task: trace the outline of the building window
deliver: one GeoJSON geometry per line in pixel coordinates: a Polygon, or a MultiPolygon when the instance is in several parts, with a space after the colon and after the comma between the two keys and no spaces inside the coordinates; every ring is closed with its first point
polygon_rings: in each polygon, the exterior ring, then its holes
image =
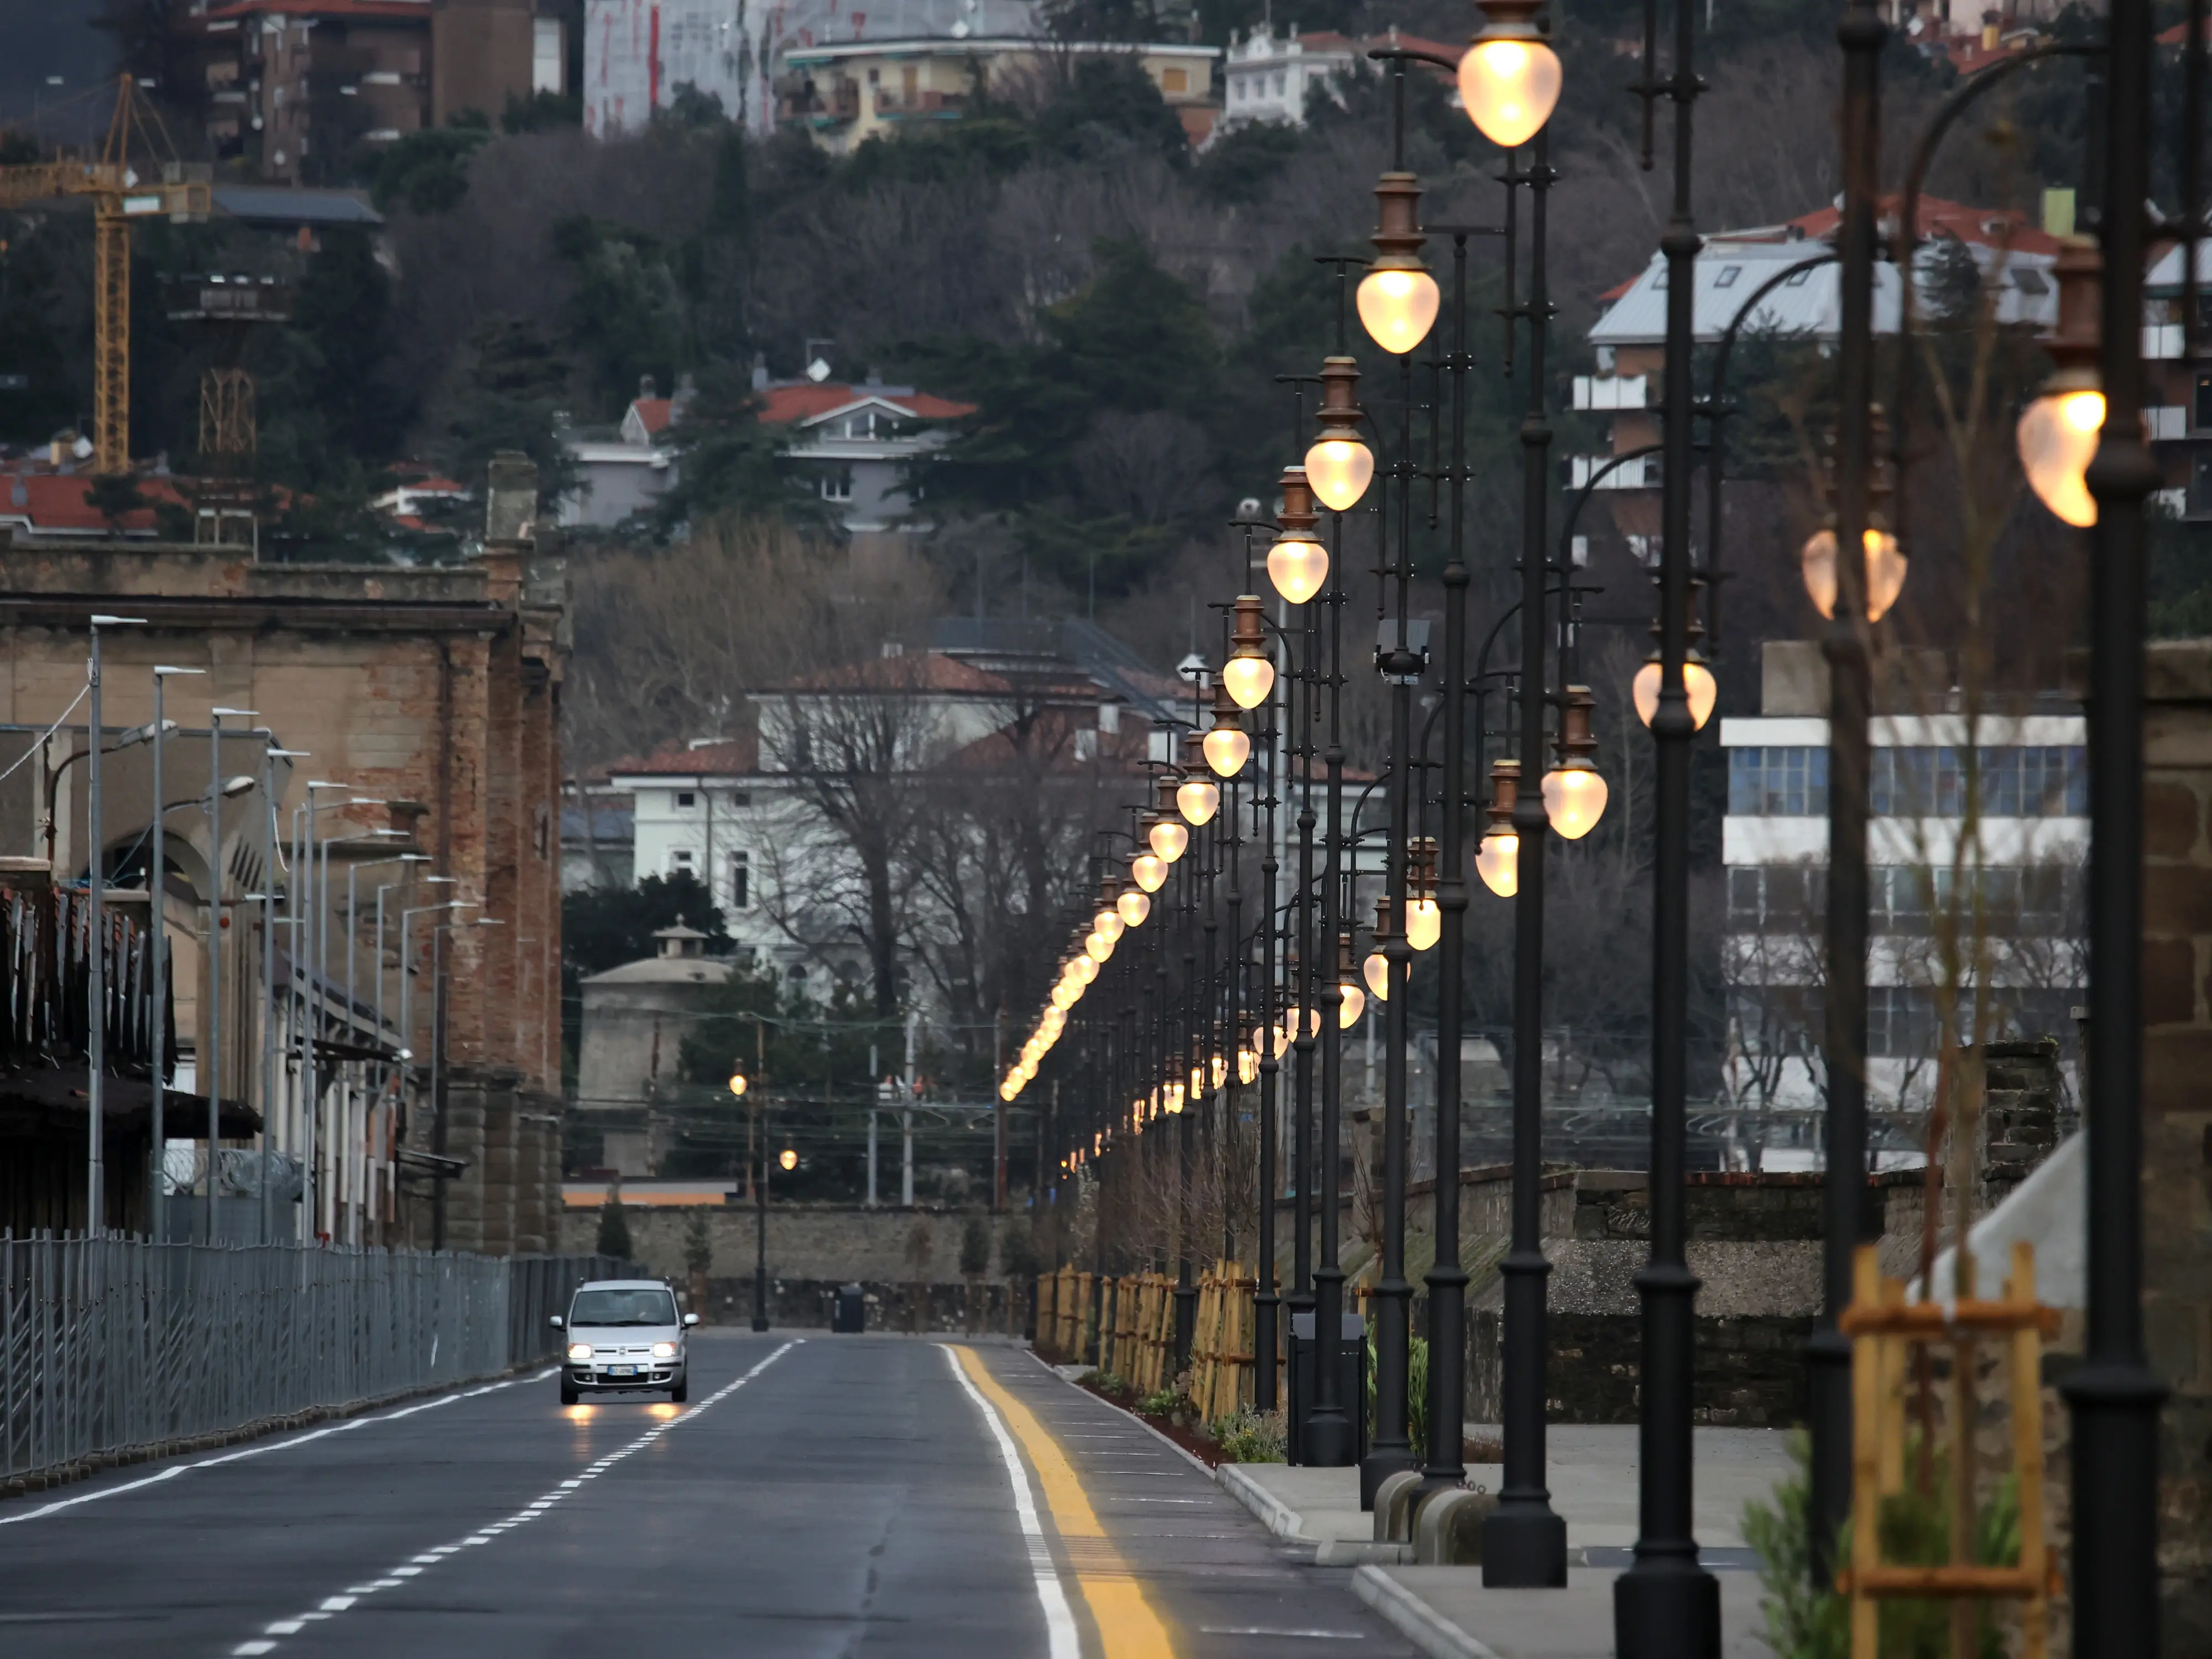
{"type": "Polygon", "coordinates": [[[1810,268],[1798,270],[1785,279],[1784,286],[1792,288],[1803,286],[1813,274],[1810,268]]]}
{"type": "Polygon", "coordinates": [[[730,881],[730,907],[734,909],[750,908],[749,853],[741,851],[731,854],[730,881]]]}
{"type": "Polygon", "coordinates": [[[1934,1055],[1937,1030],[1934,1006],[1926,991],[1916,987],[1880,986],[1868,988],[1867,1054],[1869,1058],[1927,1059],[1934,1055]]]}
{"type": "Polygon", "coordinates": [[[1732,288],[1735,283],[1741,272],[1742,267],[1737,264],[1729,264],[1722,268],[1717,276],[1713,286],[1719,290],[1732,288]]]}
{"type": "Polygon", "coordinates": [[[1285,78],[1284,73],[1279,72],[1274,76],[1273,88],[1276,97],[1280,98],[1285,95],[1285,78]]]}
{"type": "Polygon", "coordinates": [[[2193,424],[2199,429],[2212,428],[2212,374],[2200,374],[2196,377],[2193,410],[2193,424]]]}
{"type": "Polygon", "coordinates": [[[696,877],[695,855],[690,849],[675,849],[671,852],[669,875],[672,878],[678,875],[696,877]]]}
{"type": "Polygon", "coordinates": [[[1795,865],[1735,866],[1728,871],[1728,925],[1731,933],[1808,935],[1818,933],[1824,925],[1826,907],[1825,870],[1817,866],[1795,865]]]}
{"type": "Polygon", "coordinates": [[[1163,72],[1162,82],[1164,92],[1172,94],[1188,94],[1188,74],[1186,70],[1179,68],[1169,68],[1163,72]]]}
{"type": "Polygon", "coordinates": [[[675,796],[675,806],[680,810],[687,810],[695,808],[696,804],[695,791],[678,791],[675,796]]]}
{"type": "Polygon", "coordinates": [[[824,501],[849,504],[853,497],[853,478],[849,468],[823,473],[820,480],[820,495],[824,501]]]}
{"type": "MultiPolygon", "coordinates": [[[[1980,811],[1990,817],[2086,816],[2087,811],[2086,749],[2081,746],[2033,745],[1981,748],[1976,757],[1980,811]]],[[[1878,748],[1873,751],[1870,779],[1871,810],[1878,816],[1956,817],[1965,812],[1969,780],[1963,751],[1954,746],[1878,748]]]]}
{"type": "Polygon", "coordinates": [[[1827,750],[1816,746],[1771,746],[1731,748],[1729,812],[1737,815],[1776,816],[1823,816],[1827,811],[1827,750]]]}

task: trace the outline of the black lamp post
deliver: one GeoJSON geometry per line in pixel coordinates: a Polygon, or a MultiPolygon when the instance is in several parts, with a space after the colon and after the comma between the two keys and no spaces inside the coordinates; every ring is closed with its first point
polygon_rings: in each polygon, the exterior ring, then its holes
{"type": "Polygon", "coordinates": [[[1873,0],[1850,0],[1837,32],[1845,56],[1842,112],[1844,203],[1839,233],[1839,417],[1834,447],[1835,542],[1833,611],[1823,646],[1830,675],[1829,819],[1824,1057],[1827,1100],[1824,1194],[1824,1307],[1808,1348],[1812,1443],[1810,1506],[1814,1582],[1828,1577],[1836,1533],[1849,1511],[1851,1479],[1850,1347],[1837,1322],[1851,1299],[1853,1258],[1861,1237],[1866,1190],[1866,1081],[1870,678],[1864,560],[1857,556],[1869,520],[1874,447],[1873,292],[1880,145],[1879,59],[1887,33],[1873,0]]]}
{"type": "MultiPolygon", "coordinates": [[[[2145,533],[2145,501],[2161,477],[2143,437],[2142,293],[2147,234],[2153,18],[2149,0],[2111,0],[2103,162],[2100,380],[2106,409],[2100,442],[2085,477],[2098,513],[2092,538],[2094,660],[2088,710],[2093,851],[2089,875],[2087,1332],[2084,1360],[2062,1384],[2073,1419],[2075,1651],[2151,1655],[2160,1650],[2158,1528],[2159,1419],[2166,1389],[2146,1361],[2142,1309],[2142,1070],[2141,997],[2145,533]]],[[[2191,115],[2201,106],[2201,9],[2191,8],[2191,115]]],[[[2191,197],[2183,258],[2194,271],[2201,204],[2191,197]]],[[[2203,140],[2192,126],[2184,141],[2193,156],[2203,140]]]]}

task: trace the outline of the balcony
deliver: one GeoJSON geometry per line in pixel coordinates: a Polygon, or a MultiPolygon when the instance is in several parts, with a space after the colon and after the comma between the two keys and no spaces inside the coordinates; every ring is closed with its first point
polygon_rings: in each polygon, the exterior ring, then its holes
{"type": "Polygon", "coordinates": [[[819,127],[857,121],[860,112],[860,95],[858,83],[842,79],[835,82],[826,92],[811,80],[780,87],[775,115],[779,124],[802,124],[819,127]]]}
{"type": "Polygon", "coordinates": [[[874,112],[878,118],[890,121],[955,118],[963,113],[967,100],[966,94],[925,90],[895,92],[878,88],[874,96],[874,112]]]}

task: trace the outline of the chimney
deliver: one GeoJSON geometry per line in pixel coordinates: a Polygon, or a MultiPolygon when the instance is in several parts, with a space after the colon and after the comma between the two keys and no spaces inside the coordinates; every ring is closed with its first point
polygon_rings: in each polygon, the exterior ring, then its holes
{"type": "Polygon", "coordinates": [[[2001,14],[1994,9],[1983,13],[1980,44],[1984,51],[1996,51],[2001,44],[2001,14]]]}
{"type": "Polygon", "coordinates": [[[769,386],[769,377],[763,354],[756,353],[752,361],[750,374],[750,388],[756,392],[765,392],[769,386]]]}
{"type": "Polygon", "coordinates": [[[656,382],[653,376],[647,374],[640,377],[638,394],[639,400],[647,400],[653,398],[657,394],[656,382]]]}
{"type": "Polygon", "coordinates": [[[489,465],[485,530],[481,558],[487,572],[487,598],[494,604],[507,605],[520,602],[522,592],[522,557],[535,532],[534,519],[538,507],[538,473],[534,464],[520,451],[500,451],[489,465]]]}

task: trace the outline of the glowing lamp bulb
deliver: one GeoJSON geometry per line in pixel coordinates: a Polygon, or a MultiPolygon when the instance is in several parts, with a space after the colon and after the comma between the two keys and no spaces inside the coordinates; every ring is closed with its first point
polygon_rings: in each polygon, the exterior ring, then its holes
{"type": "Polygon", "coordinates": [[[1486,885],[1498,897],[1513,897],[1517,891],[1517,870],[1518,834],[1501,831],[1486,836],[1480,842],[1476,859],[1477,872],[1486,885]]]}
{"type": "Polygon", "coordinates": [[[1198,776],[1187,781],[1177,788],[1176,798],[1178,811],[1187,823],[1192,826],[1201,826],[1211,821],[1219,808],[1221,796],[1219,787],[1210,777],[1198,776]]]}
{"type": "Polygon", "coordinates": [[[1189,840],[1188,828],[1183,823],[1170,818],[1153,825],[1149,833],[1148,840],[1152,854],[1167,865],[1176,863],[1188,849],[1189,840]]]}
{"type": "Polygon", "coordinates": [[[1255,1081],[1259,1074],[1260,1057],[1249,1050],[1239,1049],[1237,1066],[1239,1084],[1249,1085],[1255,1081]]]}
{"type": "Polygon", "coordinates": [[[1098,911],[1094,917],[1094,931],[1105,939],[1109,945],[1117,943],[1127,926],[1117,908],[1107,907],[1098,911]]]}
{"type": "Polygon", "coordinates": [[[1401,356],[1413,350],[1425,338],[1434,324],[1441,304],[1439,286],[1427,270],[1419,267],[1382,266],[1370,270],[1358,286],[1355,301],[1364,328],[1381,348],[1401,356]]]}
{"type": "MultiPolygon", "coordinates": [[[[1893,534],[1869,526],[1863,533],[1866,562],[1865,584],[1867,619],[1877,623],[1899,597],[1905,579],[1907,562],[1893,534]]],[[[1809,538],[1802,550],[1802,574],[1808,594],[1824,619],[1833,617],[1837,594],[1837,537],[1832,528],[1824,527],[1809,538]]]]}
{"type": "Polygon", "coordinates": [[[734,1097],[742,1097],[746,1091],[749,1085],[747,1079],[741,1073],[732,1073],[729,1079],[727,1086],[730,1093],[734,1097]]]}
{"type": "Polygon", "coordinates": [[[2100,390],[2078,389],[2038,397],[2025,410],[2016,427],[2017,452],[2031,487],[2046,508],[2070,526],[2087,528],[2097,523],[2097,503],[2085,484],[2085,472],[2097,449],[2106,414],[2106,400],[2100,390]]]}
{"type": "Polygon", "coordinates": [[[1145,890],[1133,890],[1123,893],[1116,901],[1116,911],[1126,927],[1134,927],[1142,924],[1148,915],[1151,901],[1145,890]]]}
{"type": "Polygon", "coordinates": [[[1209,731],[1202,740],[1202,750],[1209,768],[1217,776],[1224,779],[1233,778],[1240,773],[1249,759],[1251,749],[1251,738],[1240,728],[1226,727],[1209,731]]]}
{"type": "Polygon", "coordinates": [[[1131,867],[1132,878],[1145,894],[1155,893],[1164,884],[1168,872],[1168,862],[1150,851],[1139,854],[1133,860],[1131,867]]]}
{"type": "Polygon", "coordinates": [[[1113,948],[1112,943],[1105,939],[1102,933],[1095,932],[1086,938],[1085,944],[1086,957],[1095,963],[1102,963],[1110,957],[1113,948]]]}
{"type": "Polygon", "coordinates": [[[1390,978],[1389,960],[1379,949],[1370,953],[1364,960],[1362,966],[1362,976],[1369,991],[1379,1000],[1387,1001],[1390,978]]]}
{"type": "Polygon", "coordinates": [[[1054,987],[1049,999],[1054,1008],[1063,1010],[1071,1005],[1074,999],[1065,981],[1054,987]]]}
{"type": "Polygon", "coordinates": [[[1559,97],[1563,78],[1559,59],[1548,46],[1537,40],[1508,38],[1477,40],[1462,58],[1456,74],[1463,107],[1478,129],[1498,147],[1512,150],[1528,142],[1546,125],[1559,97]]]}
{"type": "Polygon", "coordinates": [[[1424,897],[1410,900],[1407,908],[1406,933],[1407,943],[1415,951],[1425,951],[1437,945],[1441,934],[1441,909],[1435,899],[1424,897]]]}
{"type": "MultiPolygon", "coordinates": [[[[1701,730],[1713,712],[1717,695],[1717,680],[1705,662],[1693,657],[1684,662],[1684,680],[1693,729],[1701,730]]],[[[1662,665],[1656,657],[1638,668],[1632,684],[1632,699],[1640,720],[1648,727],[1656,714],[1662,681],[1662,665]]]]}
{"type": "Polygon", "coordinates": [[[779,1154],[778,1162],[781,1167],[787,1172],[794,1170],[799,1159],[794,1149],[787,1147],[779,1154]]]}
{"type": "Polygon", "coordinates": [[[1275,664],[1267,654],[1256,653],[1251,655],[1232,654],[1223,665],[1221,681],[1240,709],[1255,708],[1265,701],[1273,689],[1276,675],[1275,664]]]}
{"type": "Polygon", "coordinates": [[[1099,972],[1099,962],[1087,954],[1074,960],[1071,966],[1071,975],[1085,987],[1096,981],[1099,972]]]}
{"type": "Polygon", "coordinates": [[[1349,510],[1363,497],[1371,482],[1375,466],[1373,453],[1364,443],[1355,438],[1330,437],[1318,441],[1306,453],[1304,465],[1313,492],[1328,508],[1340,512],[1349,510]]]}
{"type": "Polygon", "coordinates": [[[1304,605],[1320,592],[1326,581],[1329,568],[1328,550],[1310,537],[1285,535],[1272,544],[1267,556],[1267,567],[1271,583],[1283,600],[1294,605],[1304,605]]]}
{"type": "Polygon", "coordinates": [[[1586,764],[1557,767],[1547,774],[1542,781],[1542,797],[1553,831],[1569,840],[1578,840],[1593,830],[1602,817],[1608,797],[1608,788],[1601,774],[1586,764]]]}
{"type": "Polygon", "coordinates": [[[1355,1024],[1364,1010],[1366,1002],[1365,992],[1357,984],[1347,983],[1340,985],[1341,999],[1339,1018],[1340,1029],[1349,1029],[1355,1024]]]}

